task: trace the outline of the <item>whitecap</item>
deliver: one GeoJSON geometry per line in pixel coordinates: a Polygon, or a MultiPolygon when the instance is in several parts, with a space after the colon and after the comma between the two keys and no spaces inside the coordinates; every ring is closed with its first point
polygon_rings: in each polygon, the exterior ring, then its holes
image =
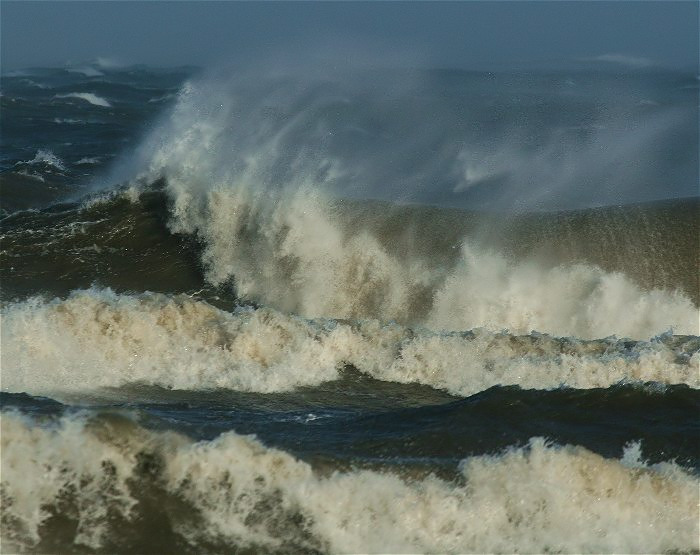
{"type": "MultiPolygon", "coordinates": [[[[306,146],[289,145],[315,112],[302,110],[282,125],[241,113],[234,93],[217,83],[188,83],[183,86],[172,112],[138,150],[134,183],[151,182],[165,177],[172,208],[169,226],[173,232],[195,235],[205,245],[201,256],[208,282],[218,286],[234,280],[238,296],[307,318],[375,318],[440,330],[462,330],[480,327],[523,334],[535,330],[559,336],[597,338],[615,334],[643,340],[671,328],[681,334],[698,334],[698,310],[686,295],[672,290],[645,290],[629,277],[586,264],[571,264],[553,268],[528,260],[515,261],[462,239],[460,255],[454,265],[390,249],[359,219],[348,229],[339,221],[337,209],[327,192],[342,171],[331,157],[308,154],[306,146]]],[[[469,183],[481,183],[495,178],[510,167],[486,160],[464,175],[469,183]]]]}
{"type": "Polygon", "coordinates": [[[75,98],[83,100],[93,105],[101,107],[110,107],[112,106],[107,100],[92,93],[69,93],[67,94],[55,95],[54,98],[75,98]]]}
{"type": "Polygon", "coordinates": [[[50,150],[39,149],[32,160],[19,162],[14,165],[36,165],[43,164],[52,166],[58,170],[65,171],[65,165],[63,161],[50,150]]]}
{"type": "Polygon", "coordinates": [[[588,341],[561,338],[535,333],[522,336],[479,329],[466,332],[440,333],[366,319],[357,321],[309,320],[265,308],[224,311],[190,297],[155,294],[127,295],[96,288],[73,292],[66,300],[36,298],[6,305],[0,315],[2,327],[2,390],[63,398],[91,393],[101,388],[143,383],[170,389],[194,390],[227,389],[262,393],[287,391],[337,379],[347,365],[377,380],[407,383],[419,383],[466,397],[494,386],[514,385],[530,389],[551,389],[563,386],[581,389],[607,387],[621,382],[636,383],[684,384],[699,389],[700,338],[685,338],[677,346],[673,336],[663,335],[650,341],[633,342],[611,338],[588,341]]]}
{"type": "Polygon", "coordinates": [[[346,553],[487,553],[500,552],[635,553],[691,552],[698,548],[697,477],[672,462],[651,465],[641,462],[632,446],[621,460],[605,458],[579,446],[556,446],[536,437],[523,447],[513,447],[498,454],[467,457],[461,462],[459,480],[450,481],[431,476],[413,477],[391,472],[355,470],[319,475],[310,465],[281,450],[267,447],[252,437],[227,432],[213,440],[196,442],[175,433],[146,431],[127,416],[89,418],[83,414],[64,416],[53,425],[38,425],[26,417],[6,411],[1,414],[3,512],[9,521],[3,528],[4,540],[28,552],[40,541],[43,523],[68,500],[72,511],[65,516],[74,521],[69,542],[97,551],[116,530],[113,523],[139,519],[143,489],[162,501],[162,518],[169,520],[175,532],[194,547],[213,540],[257,551],[312,551],[346,553]],[[144,473],[144,461],[158,461],[144,473]]]}

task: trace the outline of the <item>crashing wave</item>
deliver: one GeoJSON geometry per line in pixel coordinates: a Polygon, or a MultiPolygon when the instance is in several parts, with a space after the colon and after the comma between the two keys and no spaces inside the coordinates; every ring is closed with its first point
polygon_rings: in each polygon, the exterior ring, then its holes
{"type": "Polygon", "coordinates": [[[378,380],[423,384],[466,396],[501,384],[537,389],[607,387],[620,382],[655,382],[699,387],[700,338],[665,335],[645,343],[613,338],[588,341],[534,333],[522,336],[479,329],[466,332],[439,333],[373,320],[344,321],[323,319],[308,320],[266,308],[242,308],[230,313],[184,295],[172,297],[160,294],[125,295],[102,289],[75,291],[67,299],[46,301],[39,298],[7,305],[2,313],[3,391],[55,396],[139,383],[178,389],[203,390],[220,388],[256,392],[286,391],[336,379],[347,365],[378,380]]]}
{"type": "Polygon", "coordinates": [[[673,463],[648,465],[641,461],[639,444],[630,444],[620,460],[606,459],[580,447],[551,445],[539,438],[496,455],[463,459],[456,481],[364,470],[323,474],[282,451],[266,447],[253,438],[228,432],[211,441],[196,442],[172,432],[150,432],[125,415],[67,416],[52,424],[37,424],[13,412],[2,413],[2,517],[4,546],[32,550],[64,541],[62,548],[78,546],[117,552],[156,534],[159,545],[173,545],[174,538],[191,546],[211,545],[216,551],[244,547],[272,552],[509,552],[515,549],[524,552],[686,552],[698,548],[697,479],[673,463]],[[157,514],[147,507],[158,504],[157,514]]]}
{"type": "Polygon", "coordinates": [[[295,98],[292,88],[286,101],[273,92],[249,105],[243,92],[205,82],[185,84],[170,115],[141,147],[129,170],[139,176],[131,181],[134,186],[165,178],[171,203],[171,231],[196,235],[204,245],[202,257],[207,279],[215,286],[232,280],[238,296],[305,317],[376,318],[446,330],[459,330],[483,327],[526,333],[534,329],[555,335],[594,338],[614,334],[641,339],[672,329],[679,334],[698,334],[698,310],[686,295],[672,291],[643,289],[626,276],[579,263],[548,268],[526,259],[515,261],[464,239],[456,257],[414,255],[409,249],[393,248],[361,219],[348,226],[342,224],[342,201],[330,199],[340,177],[353,172],[325,149],[326,126],[316,118],[327,102],[340,102],[334,97],[295,98]],[[280,106],[279,112],[261,108],[268,104],[280,106]]]}

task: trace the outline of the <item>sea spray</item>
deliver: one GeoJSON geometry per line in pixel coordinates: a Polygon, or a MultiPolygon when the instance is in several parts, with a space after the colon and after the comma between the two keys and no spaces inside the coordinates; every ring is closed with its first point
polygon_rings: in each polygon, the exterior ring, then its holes
{"type": "Polygon", "coordinates": [[[251,106],[247,91],[229,82],[204,81],[185,84],[171,113],[140,149],[132,186],[164,178],[171,203],[170,230],[194,235],[204,244],[202,259],[208,281],[216,286],[231,280],[239,297],[308,317],[377,318],[447,330],[463,330],[475,327],[506,328],[516,333],[541,332],[590,338],[615,334],[644,339],[673,328],[678,333],[698,333],[698,310],[688,298],[676,292],[644,291],[626,277],[579,265],[543,268],[527,261],[513,263],[499,254],[488,253],[463,238],[460,257],[439,264],[427,257],[392,251],[359,220],[353,228],[342,228],[331,193],[349,169],[327,144],[323,114],[335,97],[326,91],[305,94],[291,86],[288,99],[273,91],[251,106]],[[279,113],[266,108],[268,102],[278,106],[279,113]]]}

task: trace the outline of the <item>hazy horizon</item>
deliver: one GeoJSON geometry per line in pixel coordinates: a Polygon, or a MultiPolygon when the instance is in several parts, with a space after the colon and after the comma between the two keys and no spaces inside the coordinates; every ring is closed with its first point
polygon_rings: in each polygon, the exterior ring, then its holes
{"type": "Polygon", "coordinates": [[[35,66],[58,66],[82,63],[99,58],[112,65],[191,66],[271,62],[314,64],[319,62],[469,69],[551,67],[592,67],[630,70],[660,67],[692,69],[698,66],[698,4],[694,2],[336,2],[321,3],[305,2],[22,2],[5,0],[0,4],[2,39],[1,67],[4,72],[35,66]]]}

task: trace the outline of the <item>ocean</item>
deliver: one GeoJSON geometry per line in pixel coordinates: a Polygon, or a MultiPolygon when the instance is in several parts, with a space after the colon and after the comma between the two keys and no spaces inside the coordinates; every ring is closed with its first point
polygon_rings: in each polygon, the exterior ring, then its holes
{"type": "Polygon", "coordinates": [[[596,69],[518,72],[395,69],[160,68],[90,64],[33,69],[2,74],[1,222],[1,552],[10,553],[699,553],[700,442],[700,232],[698,184],[698,77],[685,72],[655,69],[615,72],[596,69]]]}

